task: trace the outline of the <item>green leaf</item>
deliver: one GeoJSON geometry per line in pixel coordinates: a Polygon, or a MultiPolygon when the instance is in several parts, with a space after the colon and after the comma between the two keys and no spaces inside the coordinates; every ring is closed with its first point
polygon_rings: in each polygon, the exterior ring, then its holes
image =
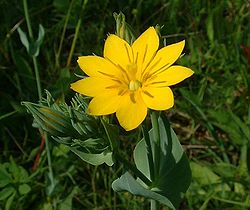
{"type": "Polygon", "coordinates": [[[20,39],[22,43],[25,47],[27,51],[30,56],[38,56],[39,54],[40,47],[42,43],[45,33],[43,26],[40,23],[39,26],[38,37],[36,41],[33,41],[29,42],[26,33],[21,30],[23,29],[19,28],[17,29],[19,34],[20,39]]]}
{"type": "Polygon", "coordinates": [[[64,201],[60,203],[59,208],[59,210],[71,210],[72,208],[72,200],[75,194],[77,193],[78,189],[77,187],[74,187],[70,194],[68,195],[64,201]]]}
{"type": "Polygon", "coordinates": [[[11,206],[16,195],[16,191],[14,191],[14,192],[8,199],[5,205],[5,210],[10,210],[11,208],[11,206]]]}
{"type": "Polygon", "coordinates": [[[191,162],[190,165],[192,170],[193,178],[194,180],[198,182],[200,186],[205,186],[212,187],[212,190],[217,192],[224,191],[230,191],[230,187],[225,183],[223,183],[220,177],[216,174],[207,166],[198,164],[199,163],[191,162]]]}
{"type": "Polygon", "coordinates": [[[36,42],[39,48],[40,46],[41,45],[44,38],[45,32],[45,31],[42,25],[40,24],[39,24],[38,39],[37,38],[36,42]]]}
{"type": "Polygon", "coordinates": [[[52,204],[48,202],[49,203],[44,203],[41,209],[44,210],[53,210],[53,208],[52,204]]]}
{"type": "MultiPolygon", "coordinates": [[[[155,149],[159,156],[159,162],[155,163],[154,159],[154,167],[156,163],[159,169],[157,174],[153,181],[152,186],[147,186],[143,183],[144,188],[140,184],[141,188],[137,187],[136,190],[128,190],[131,185],[135,185],[135,183],[131,181],[131,176],[129,179],[126,174],[119,182],[115,181],[115,182],[119,183],[118,188],[116,183],[114,189],[120,191],[124,190],[128,191],[132,193],[136,192],[135,196],[136,195],[140,195],[144,196],[148,198],[154,199],[170,207],[170,208],[177,209],[181,200],[182,193],[186,192],[190,184],[191,180],[191,172],[188,160],[182,148],[174,131],[170,128],[169,124],[165,115],[161,115],[158,119],[159,126],[160,140],[160,145],[156,145],[158,141],[155,141],[152,128],[149,132],[149,136],[153,153],[152,157],[155,157],[154,153],[155,149]],[[147,192],[149,191],[153,194],[147,192]],[[158,149],[156,150],[156,146],[158,149]]],[[[143,138],[136,146],[134,153],[134,158],[136,166],[146,177],[150,178],[150,172],[146,144],[143,138]]],[[[142,181],[138,179],[138,184],[143,182],[142,181]]]]}
{"type": "Polygon", "coordinates": [[[53,2],[53,6],[58,10],[61,12],[65,12],[66,13],[68,9],[70,4],[69,1],[70,0],[54,0],[53,2]]]}
{"type": "Polygon", "coordinates": [[[3,188],[4,187],[10,183],[11,183],[11,176],[6,170],[6,169],[2,163],[0,166],[0,188],[3,188]]]}
{"type": "Polygon", "coordinates": [[[29,54],[33,56],[37,56],[39,55],[40,47],[42,43],[45,33],[43,26],[40,24],[39,23],[39,28],[38,37],[36,41],[35,42],[31,42],[29,50],[29,54]]]}
{"type": "Polygon", "coordinates": [[[191,162],[190,165],[192,170],[193,178],[201,185],[208,185],[216,183],[218,183],[220,179],[221,178],[217,175],[210,169],[206,166],[205,165],[203,166],[197,163],[193,162],[191,162]]]}
{"type": "Polygon", "coordinates": [[[10,171],[13,178],[14,178],[14,182],[18,182],[23,183],[28,182],[28,180],[29,176],[27,171],[21,166],[20,166],[15,163],[13,158],[11,157],[10,156],[10,160],[9,171],[10,171]]]}
{"type": "Polygon", "coordinates": [[[140,184],[139,182],[134,179],[130,173],[126,172],[121,177],[117,179],[112,183],[112,187],[114,191],[118,192],[127,191],[134,195],[143,196],[143,197],[156,200],[165,205],[173,209],[176,209],[168,198],[155,191],[148,189],[147,189],[140,184]]]}
{"type": "Polygon", "coordinates": [[[209,39],[212,44],[214,40],[214,26],[213,21],[214,23],[214,17],[213,19],[214,15],[214,14],[215,13],[211,12],[208,17],[207,20],[207,34],[209,39]]]}
{"type": "Polygon", "coordinates": [[[3,200],[4,200],[10,196],[11,194],[15,192],[15,189],[12,187],[5,187],[7,188],[3,188],[0,192],[0,201],[3,200]]]}
{"type": "Polygon", "coordinates": [[[58,111],[49,107],[38,104],[36,104],[28,102],[22,102],[22,106],[23,104],[33,116],[37,124],[44,130],[54,136],[58,136],[62,137],[71,135],[74,136],[78,135],[77,133],[72,126],[70,119],[70,118],[60,111],[58,111]]]}
{"type": "Polygon", "coordinates": [[[26,33],[22,31],[22,30],[19,26],[17,30],[18,31],[20,39],[22,43],[25,47],[28,53],[29,53],[29,46],[30,46],[26,33]]]}
{"type": "Polygon", "coordinates": [[[23,185],[19,185],[18,190],[21,195],[22,195],[26,194],[30,192],[31,188],[28,184],[21,184],[23,185]]]}
{"type": "Polygon", "coordinates": [[[111,166],[113,165],[112,152],[108,150],[101,153],[96,154],[83,152],[79,150],[78,149],[73,147],[69,147],[69,149],[77,155],[84,161],[93,165],[100,165],[104,163],[105,163],[109,166],[111,166]]]}

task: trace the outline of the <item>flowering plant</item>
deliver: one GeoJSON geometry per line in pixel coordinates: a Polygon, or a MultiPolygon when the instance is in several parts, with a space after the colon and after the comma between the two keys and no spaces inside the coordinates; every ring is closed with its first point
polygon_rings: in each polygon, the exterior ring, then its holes
{"type": "Polygon", "coordinates": [[[134,37],[122,14],[115,15],[117,24],[116,33],[109,35],[105,42],[103,57],[95,56],[83,56],[78,58],[78,64],[87,76],[71,85],[72,89],[79,93],[72,99],[71,106],[65,103],[57,104],[47,91],[47,97],[42,103],[38,104],[27,102],[23,103],[34,117],[36,124],[51,135],[56,141],[65,145],[83,160],[94,165],[99,165],[105,163],[109,166],[119,162],[125,166],[125,172],[112,183],[112,187],[116,192],[125,191],[151,200],[151,209],[159,209],[160,204],[165,205],[172,209],[177,209],[180,203],[182,195],[189,187],[191,176],[188,160],[165,114],[161,111],[173,107],[174,103],[173,93],[169,87],[176,84],[189,77],[194,73],[191,69],[173,64],[180,57],[185,44],[185,40],[159,49],[159,37],[158,32],[154,27],[150,27],[136,39],[134,37]],[[119,143],[122,127],[127,131],[136,129],[143,138],[136,143],[133,154],[134,164],[121,155],[119,143]],[[119,123],[118,126],[110,116],[115,112],[119,123]],[[82,95],[91,97],[91,101],[87,98],[82,95]],[[146,118],[148,114],[151,118],[146,118]]]}

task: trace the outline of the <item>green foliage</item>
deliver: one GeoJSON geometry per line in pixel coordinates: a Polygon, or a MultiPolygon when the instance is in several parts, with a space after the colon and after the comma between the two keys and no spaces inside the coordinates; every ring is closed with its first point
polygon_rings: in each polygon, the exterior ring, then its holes
{"type": "MultiPolygon", "coordinates": [[[[159,125],[160,137],[161,141],[160,150],[156,149],[157,145],[157,142],[153,134],[154,128],[150,130],[149,135],[152,150],[147,151],[147,146],[144,138],[136,144],[134,152],[134,158],[137,168],[147,177],[152,180],[152,184],[149,186],[143,186],[146,184],[141,184],[138,182],[127,172],[119,178],[113,182],[112,186],[115,191],[128,191],[135,195],[139,195],[145,197],[156,200],[167,206],[172,209],[178,209],[179,204],[181,200],[181,193],[185,193],[188,188],[191,181],[191,173],[188,160],[184,152],[174,131],[170,128],[169,123],[166,118],[163,114],[158,120],[159,125]],[[160,172],[154,171],[155,175],[153,179],[150,175],[150,167],[148,159],[148,153],[159,152],[159,165],[157,166],[160,172]]],[[[157,160],[153,159],[153,167],[157,164],[157,160]]],[[[152,154],[154,157],[156,156],[152,154]]]]}
{"type": "Polygon", "coordinates": [[[30,56],[35,56],[35,57],[39,55],[40,47],[44,38],[45,32],[43,27],[40,23],[39,25],[39,29],[38,36],[37,40],[29,42],[27,36],[25,32],[23,32],[21,28],[18,28],[17,30],[19,34],[20,38],[20,39],[22,43],[25,47],[27,51],[30,56]]]}
{"type": "Polygon", "coordinates": [[[14,161],[12,157],[11,156],[10,161],[11,162],[6,162],[2,164],[0,164],[0,204],[1,202],[5,204],[5,210],[9,210],[12,209],[15,204],[13,204],[14,199],[23,200],[23,199],[27,199],[31,190],[31,188],[30,184],[32,180],[27,171],[21,166],[17,165],[14,161]]]}
{"type": "Polygon", "coordinates": [[[71,101],[72,106],[69,106],[65,103],[56,104],[49,92],[47,92],[47,97],[42,104],[36,104],[29,102],[21,102],[34,117],[34,123],[35,127],[41,128],[45,131],[49,133],[58,143],[66,145],[69,149],[77,155],[83,160],[91,164],[95,165],[99,165],[105,163],[110,166],[113,164],[112,157],[112,152],[107,139],[105,139],[104,130],[101,129],[101,124],[99,119],[93,117],[86,114],[86,110],[87,104],[83,97],[77,94],[71,101]]]}
{"type": "MultiPolygon", "coordinates": [[[[36,35],[39,31],[39,23],[43,26],[46,34],[40,47],[32,46],[32,56],[40,50],[37,57],[43,89],[49,90],[55,99],[54,105],[70,101],[72,94],[68,85],[77,79],[74,75],[80,73],[76,61],[79,55],[102,54],[103,44],[107,34],[115,32],[115,21],[112,13],[122,11],[125,15],[126,21],[134,30],[136,35],[150,26],[161,25],[162,45],[186,39],[185,54],[177,63],[190,67],[196,72],[193,78],[175,89],[175,108],[166,112],[171,123],[187,153],[188,158],[192,160],[191,167],[193,175],[192,183],[179,209],[223,209],[245,210],[249,209],[250,195],[249,173],[250,169],[249,129],[250,121],[250,101],[249,97],[250,87],[249,60],[250,32],[249,21],[249,2],[241,0],[210,1],[150,0],[138,1],[92,0],[87,3],[85,9],[81,11],[81,1],[57,0],[28,1],[31,25],[36,35]],[[77,39],[71,61],[67,66],[74,35],[77,39]],[[75,33],[79,19],[81,23],[78,34],[75,33]]],[[[123,171],[123,167],[115,164],[112,169],[104,164],[97,167],[82,164],[82,160],[70,152],[68,148],[51,140],[50,149],[52,153],[52,165],[57,183],[52,193],[48,195],[46,190],[49,185],[47,158],[39,131],[32,127],[32,119],[20,102],[31,101],[37,105],[37,92],[32,60],[26,52],[28,48],[23,46],[17,28],[27,33],[22,2],[18,0],[0,2],[1,17],[0,40],[0,135],[1,161],[0,188],[4,199],[0,200],[0,209],[13,209],[14,202],[17,209],[58,209],[62,208],[75,209],[147,209],[149,204],[143,200],[126,193],[113,193],[110,185],[123,171]],[[13,173],[7,170],[12,163],[10,155],[19,171],[25,170],[30,179],[13,183],[13,173]]],[[[124,155],[132,151],[141,135],[131,132],[118,145],[126,151],[124,155]]],[[[74,142],[81,151],[84,147],[90,149],[97,139],[86,146],[79,146],[80,142],[74,142]]],[[[68,113],[67,110],[50,108],[47,103],[42,105],[59,112],[68,113]]],[[[83,131],[74,123],[76,134],[83,131]]],[[[29,46],[37,37],[33,40],[27,39],[29,46]]],[[[75,114],[75,119],[85,116],[75,114]]],[[[67,143],[64,136],[59,140],[67,143]]],[[[47,113],[42,116],[53,117],[47,113]]],[[[119,134],[125,134],[122,130],[119,134]]]]}

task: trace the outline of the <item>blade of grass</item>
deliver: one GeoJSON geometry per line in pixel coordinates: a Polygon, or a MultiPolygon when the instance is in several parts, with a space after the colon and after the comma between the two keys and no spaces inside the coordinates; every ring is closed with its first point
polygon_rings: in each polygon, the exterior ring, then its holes
{"type": "Polygon", "coordinates": [[[72,43],[69,55],[67,61],[66,67],[69,67],[72,59],[73,54],[75,49],[76,41],[78,37],[79,32],[81,25],[82,21],[81,17],[82,13],[84,10],[88,1],[89,0],[84,0],[82,4],[81,11],[79,15],[79,17],[75,31],[74,37],[72,43]]]}
{"type": "Polygon", "coordinates": [[[62,48],[63,42],[65,36],[66,30],[70,16],[70,15],[72,8],[74,0],[71,1],[68,11],[67,12],[67,13],[64,24],[62,33],[60,41],[58,50],[55,54],[56,63],[56,67],[59,68],[60,66],[59,60],[60,58],[62,48]]]}
{"type": "Polygon", "coordinates": [[[14,114],[18,112],[16,110],[2,115],[0,116],[0,120],[1,120],[13,115],[14,114]]]}
{"type": "Polygon", "coordinates": [[[223,158],[225,162],[230,163],[228,156],[225,149],[223,141],[219,138],[213,126],[209,121],[207,118],[207,117],[198,104],[197,104],[192,100],[188,97],[186,95],[184,92],[185,91],[181,91],[183,96],[196,110],[198,112],[205,123],[206,126],[208,130],[215,140],[221,150],[223,158]]]}

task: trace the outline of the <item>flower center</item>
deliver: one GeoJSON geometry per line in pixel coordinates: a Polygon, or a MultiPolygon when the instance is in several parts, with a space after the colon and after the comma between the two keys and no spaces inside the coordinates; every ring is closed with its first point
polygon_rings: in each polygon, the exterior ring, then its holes
{"type": "Polygon", "coordinates": [[[129,90],[134,91],[138,90],[142,85],[140,81],[136,80],[131,80],[129,83],[129,90]]]}

